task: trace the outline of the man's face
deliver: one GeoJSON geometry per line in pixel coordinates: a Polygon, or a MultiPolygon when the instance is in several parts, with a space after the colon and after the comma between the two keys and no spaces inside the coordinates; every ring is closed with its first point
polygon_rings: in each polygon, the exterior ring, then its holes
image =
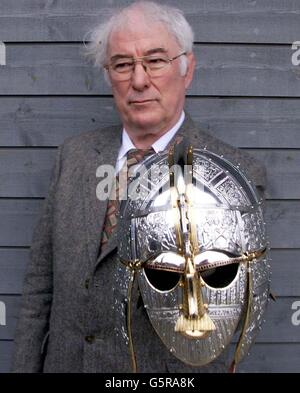
{"type": "MultiPolygon", "coordinates": [[[[130,134],[139,136],[149,134],[162,135],[175,124],[179,118],[183,108],[185,97],[185,92],[192,79],[195,64],[193,55],[189,53],[187,73],[183,76],[180,70],[180,57],[167,65],[160,76],[150,77],[140,62],[136,63],[132,74],[128,80],[115,80],[113,71],[109,69],[109,75],[111,82],[114,98],[124,126],[130,134]]],[[[162,24],[157,23],[151,26],[141,19],[134,18],[130,22],[130,28],[128,25],[120,30],[112,32],[109,39],[107,58],[107,63],[110,64],[111,58],[120,55],[128,57],[140,57],[150,54],[159,54],[163,53],[172,58],[182,53],[175,39],[162,24]]]]}

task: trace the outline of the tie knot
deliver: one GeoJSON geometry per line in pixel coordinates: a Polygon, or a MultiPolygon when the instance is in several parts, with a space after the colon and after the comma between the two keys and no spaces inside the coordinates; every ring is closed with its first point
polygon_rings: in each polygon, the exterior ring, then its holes
{"type": "Polygon", "coordinates": [[[151,147],[152,148],[144,149],[132,149],[128,151],[127,156],[127,166],[128,168],[132,167],[132,166],[140,163],[141,162],[148,156],[155,153],[154,149],[151,147]]]}
{"type": "Polygon", "coordinates": [[[143,160],[148,156],[155,153],[154,149],[151,147],[152,148],[144,149],[132,149],[127,152],[127,178],[131,178],[136,169],[143,160]]]}

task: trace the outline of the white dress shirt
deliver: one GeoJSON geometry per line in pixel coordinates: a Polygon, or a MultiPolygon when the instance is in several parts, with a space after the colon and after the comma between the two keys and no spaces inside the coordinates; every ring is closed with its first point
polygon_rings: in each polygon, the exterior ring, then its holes
{"type": "MultiPolygon", "coordinates": [[[[167,132],[155,142],[151,145],[154,150],[156,154],[157,153],[164,150],[177,132],[181,126],[185,118],[185,114],[183,110],[177,123],[167,132]]],[[[119,151],[116,166],[116,173],[118,173],[122,167],[126,159],[126,155],[130,149],[136,149],[136,146],[134,145],[124,127],[123,129],[122,136],[122,144],[119,151]]]]}

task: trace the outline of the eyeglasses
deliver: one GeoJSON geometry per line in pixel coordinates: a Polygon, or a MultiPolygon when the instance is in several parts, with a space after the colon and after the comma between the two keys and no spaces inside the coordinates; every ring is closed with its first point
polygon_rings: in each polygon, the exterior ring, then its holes
{"type": "Polygon", "coordinates": [[[147,55],[142,57],[134,58],[130,57],[118,58],[114,60],[108,65],[104,66],[107,70],[111,69],[112,73],[112,77],[117,80],[125,80],[130,79],[133,72],[135,68],[136,63],[141,63],[144,69],[150,77],[161,76],[163,73],[165,68],[170,65],[172,61],[186,54],[186,52],[184,52],[172,58],[170,58],[164,54],[147,55]]]}

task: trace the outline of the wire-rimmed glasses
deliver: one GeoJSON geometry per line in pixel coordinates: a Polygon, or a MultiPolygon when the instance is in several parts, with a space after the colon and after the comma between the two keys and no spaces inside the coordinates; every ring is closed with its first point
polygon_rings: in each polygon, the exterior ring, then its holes
{"type": "Polygon", "coordinates": [[[121,81],[130,79],[137,63],[141,63],[144,69],[150,77],[161,76],[165,70],[173,61],[181,56],[186,55],[186,51],[170,59],[166,54],[158,54],[148,55],[141,57],[134,58],[132,57],[117,57],[110,62],[112,63],[105,65],[104,69],[111,70],[111,75],[115,80],[119,80],[121,81]]]}

